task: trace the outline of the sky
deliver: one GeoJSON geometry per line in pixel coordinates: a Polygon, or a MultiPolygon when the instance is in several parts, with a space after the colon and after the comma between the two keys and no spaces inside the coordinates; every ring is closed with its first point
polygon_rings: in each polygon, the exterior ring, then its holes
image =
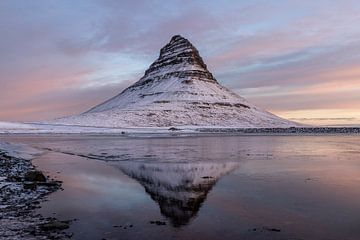
{"type": "Polygon", "coordinates": [[[0,8],[0,121],[31,121],[44,120],[81,113],[117,94],[140,78],[151,63],[158,57],[160,48],[164,46],[173,35],[180,34],[188,39],[196,46],[209,69],[219,82],[255,104],[280,116],[305,123],[322,125],[331,124],[351,125],[360,123],[360,0],[320,0],[316,1],[290,0],[250,0],[234,1],[196,0],[129,1],[107,0],[39,0],[33,1],[1,0],[0,8]]]}

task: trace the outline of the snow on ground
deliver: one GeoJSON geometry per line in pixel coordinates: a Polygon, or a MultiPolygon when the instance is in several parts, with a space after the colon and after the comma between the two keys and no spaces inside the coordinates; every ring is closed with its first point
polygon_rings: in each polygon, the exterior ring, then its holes
{"type": "Polygon", "coordinates": [[[22,144],[17,144],[13,143],[3,142],[0,141],[0,151],[4,153],[8,156],[16,158],[22,158],[20,159],[30,160],[37,156],[37,155],[41,154],[41,151],[30,147],[26,145],[22,144]]]}
{"type": "Polygon", "coordinates": [[[241,97],[233,93],[215,82],[195,81],[191,84],[184,84],[176,78],[171,78],[140,87],[130,88],[114,98],[106,102],[83,114],[61,118],[46,123],[53,124],[116,128],[136,128],[159,127],[168,128],[173,126],[177,127],[192,126],[191,128],[202,127],[222,127],[252,128],[275,127],[286,127],[299,126],[301,125],[278,117],[253,105],[241,97]]]}
{"type": "MultiPolygon", "coordinates": [[[[117,128],[113,127],[94,127],[71,125],[58,124],[34,123],[23,123],[19,124],[20,128],[16,128],[17,123],[10,126],[9,124],[3,124],[0,121],[0,134],[108,134],[141,133],[169,133],[169,127],[141,127],[131,128],[121,127],[117,128]]],[[[182,129],[182,132],[193,132],[195,131],[194,127],[190,126],[184,126],[184,129],[182,129]]]]}
{"type": "MultiPolygon", "coordinates": [[[[127,136],[143,134],[200,134],[204,132],[204,129],[208,129],[210,133],[211,132],[216,132],[215,130],[228,129],[242,129],[251,128],[250,126],[245,128],[239,128],[235,125],[226,127],[222,126],[203,125],[193,125],[158,127],[154,126],[144,127],[135,127],[130,125],[126,125],[127,127],[120,126],[118,127],[111,127],[111,125],[108,127],[93,127],[77,125],[56,124],[44,123],[31,123],[27,124],[23,123],[21,128],[14,128],[16,127],[7,128],[3,126],[0,126],[0,134],[69,134],[117,134],[127,136]]],[[[116,120],[108,120],[109,125],[116,120]]],[[[147,120],[139,118],[143,123],[147,120]]],[[[103,123],[106,121],[100,121],[94,123],[103,123]]],[[[286,128],[290,126],[285,125],[281,127],[286,128]]],[[[79,122],[79,124],[84,124],[84,122],[79,122]]],[[[94,124],[92,117],[91,122],[94,124]]]]}
{"type": "Polygon", "coordinates": [[[7,129],[28,129],[32,127],[28,124],[12,122],[0,122],[0,128],[7,129]]]}
{"type": "Polygon", "coordinates": [[[256,109],[250,109],[246,110],[234,108],[224,109],[224,106],[213,106],[210,110],[204,105],[192,106],[192,104],[183,103],[173,104],[163,103],[160,110],[155,108],[133,110],[123,109],[113,109],[102,112],[89,113],[55,120],[47,123],[69,125],[73,125],[97,127],[132,128],[160,127],[165,128],[175,127],[184,128],[184,126],[193,126],[190,128],[201,128],[205,127],[218,128],[257,128],[280,127],[289,127],[302,126],[299,124],[282,119],[276,116],[266,112],[259,111],[256,109]]]}

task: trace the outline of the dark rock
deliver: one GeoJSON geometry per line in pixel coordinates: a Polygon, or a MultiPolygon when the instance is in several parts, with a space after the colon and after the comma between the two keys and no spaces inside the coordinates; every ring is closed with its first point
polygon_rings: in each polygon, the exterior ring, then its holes
{"type": "Polygon", "coordinates": [[[182,83],[187,84],[193,84],[193,81],[188,79],[187,80],[183,80],[182,83]]]}
{"type": "Polygon", "coordinates": [[[36,184],[38,185],[50,187],[59,187],[61,186],[61,182],[57,181],[53,181],[49,182],[40,182],[36,184]]]}
{"type": "Polygon", "coordinates": [[[37,183],[35,182],[24,182],[23,185],[24,189],[35,190],[37,189],[37,183]]]}
{"type": "Polygon", "coordinates": [[[40,182],[46,182],[46,178],[44,174],[40,171],[36,171],[36,170],[34,171],[30,171],[25,174],[24,179],[25,181],[40,182]]]}
{"type": "Polygon", "coordinates": [[[22,180],[20,176],[9,176],[8,178],[7,176],[7,181],[12,182],[21,182],[22,180]]]}
{"type": "Polygon", "coordinates": [[[249,110],[250,107],[244,104],[238,103],[234,104],[235,107],[239,107],[248,108],[249,110]]]}
{"type": "Polygon", "coordinates": [[[46,231],[62,230],[70,228],[68,223],[54,220],[55,221],[53,221],[46,223],[40,225],[40,229],[46,231]]]}
{"type": "Polygon", "coordinates": [[[155,221],[150,221],[150,224],[160,225],[158,226],[162,225],[166,225],[166,222],[157,220],[155,221]]]}
{"type": "Polygon", "coordinates": [[[158,101],[154,101],[154,103],[170,103],[170,101],[164,100],[160,100],[158,101]]]}
{"type": "Polygon", "coordinates": [[[279,232],[282,230],[275,228],[264,228],[265,230],[273,232],[279,232]]]}

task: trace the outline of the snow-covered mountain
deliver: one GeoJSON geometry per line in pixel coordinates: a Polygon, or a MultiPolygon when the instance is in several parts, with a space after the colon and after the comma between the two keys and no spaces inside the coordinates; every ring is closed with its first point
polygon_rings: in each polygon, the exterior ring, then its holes
{"type": "Polygon", "coordinates": [[[141,79],[116,96],[82,114],[58,119],[52,122],[63,124],[89,126],[114,127],[157,127],[180,126],[206,126],[229,127],[283,127],[296,126],[296,123],[278,117],[255,106],[233,92],[222,86],[218,82],[208,70],[197,49],[186,39],[176,34],[161,50],[159,57],[149,68],[141,79]]]}

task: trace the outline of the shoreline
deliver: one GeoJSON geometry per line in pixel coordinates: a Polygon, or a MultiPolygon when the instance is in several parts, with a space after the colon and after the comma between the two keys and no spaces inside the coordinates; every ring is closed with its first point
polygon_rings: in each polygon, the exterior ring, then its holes
{"type": "Polygon", "coordinates": [[[190,125],[175,126],[169,125],[170,126],[124,127],[89,126],[81,125],[69,125],[61,124],[39,123],[34,122],[30,123],[14,123],[0,122],[0,136],[16,135],[21,134],[28,135],[44,135],[51,134],[64,135],[69,134],[104,135],[130,136],[153,135],[187,135],[216,134],[220,133],[233,134],[284,134],[288,135],[315,134],[360,134],[360,126],[313,126],[309,125],[278,127],[242,127],[212,126],[190,125]]]}
{"type": "Polygon", "coordinates": [[[45,176],[42,172],[37,170],[30,159],[12,156],[4,149],[0,149],[0,214],[0,223],[1,239],[69,239],[72,235],[62,231],[69,228],[70,221],[59,221],[58,219],[51,217],[46,218],[36,212],[36,208],[40,208],[40,203],[46,200],[48,195],[61,189],[61,182],[53,180],[49,176],[45,176]]]}
{"type": "Polygon", "coordinates": [[[232,136],[319,136],[342,135],[360,135],[360,127],[301,127],[279,128],[185,128],[180,128],[171,127],[169,128],[160,128],[152,129],[148,128],[116,129],[107,129],[110,131],[102,131],[98,132],[88,131],[79,131],[81,132],[73,131],[64,131],[66,132],[58,131],[47,132],[39,131],[27,131],[5,132],[0,132],[0,138],[3,137],[30,136],[28,137],[35,136],[39,137],[54,136],[60,137],[71,136],[110,136],[128,138],[169,137],[187,137],[232,136]]]}
{"type": "Polygon", "coordinates": [[[296,135],[309,134],[360,134],[360,127],[291,127],[287,128],[213,128],[215,129],[207,128],[199,128],[197,131],[207,133],[232,133],[255,134],[292,134],[296,135]]]}

